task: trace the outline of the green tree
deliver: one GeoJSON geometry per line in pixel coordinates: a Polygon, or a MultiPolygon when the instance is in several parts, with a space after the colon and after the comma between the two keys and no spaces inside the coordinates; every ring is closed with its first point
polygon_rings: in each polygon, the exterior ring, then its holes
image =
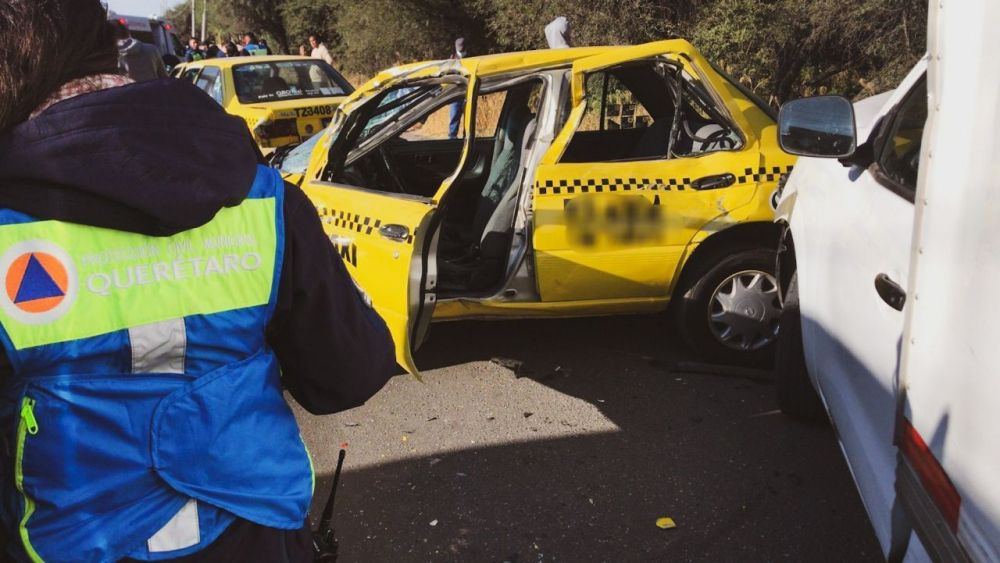
{"type": "Polygon", "coordinates": [[[926,29],[926,2],[918,0],[774,0],[763,2],[753,0],[718,0],[697,12],[690,29],[690,37],[708,57],[720,63],[760,94],[773,97],[776,102],[820,91],[835,91],[851,96],[868,95],[894,86],[924,52],[926,29]]]}
{"type": "MultiPolygon", "coordinates": [[[[252,32],[268,40],[273,51],[281,53],[289,53],[289,39],[282,10],[285,3],[283,0],[208,0],[207,21],[207,38],[219,42],[237,38],[245,32],[252,32]]],[[[202,11],[205,0],[195,0],[195,10],[197,18],[197,29],[192,33],[190,22],[191,2],[185,2],[169,9],[165,15],[176,27],[179,35],[185,43],[187,38],[200,35],[202,11]]]]}
{"type": "MultiPolygon", "coordinates": [[[[398,62],[449,57],[455,37],[465,36],[470,53],[475,54],[546,48],[543,27],[557,15],[569,18],[574,45],[610,45],[633,44],[673,37],[689,38],[705,55],[773,103],[816,92],[831,91],[853,96],[866,95],[894,86],[924,51],[927,10],[926,0],[366,0],[210,0],[209,27],[217,40],[250,30],[268,38],[275,51],[297,53],[297,45],[305,43],[309,33],[320,33],[348,72],[367,75],[398,62]]],[[[183,3],[168,13],[184,38],[190,35],[190,3],[183,3]]],[[[204,0],[195,0],[199,16],[204,0]]]]}

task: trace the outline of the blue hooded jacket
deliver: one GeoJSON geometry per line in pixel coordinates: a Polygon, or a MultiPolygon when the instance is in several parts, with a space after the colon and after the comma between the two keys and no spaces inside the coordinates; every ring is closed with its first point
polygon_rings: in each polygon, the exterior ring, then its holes
{"type": "MultiPolygon", "coordinates": [[[[259,155],[242,120],[226,115],[212,99],[190,84],[181,81],[159,80],[86,94],[57,103],[37,117],[0,134],[0,209],[40,219],[50,219],[157,236],[170,235],[204,225],[222,208],[235,206],[262,189],[259,155]]],[[[340,259],[324,235],[314,208],[298,189],[285,184],[281,220],[285,226],[279,282],[265,336],[281,367],[281,383],[309,411],[324,414],[357,406],[381,388],[394,369],[393,347],[384,324],[359,298],[340,259]]],[[[0,361],[0,382],[6,398],[18,375],[4,354],[0,361]]],[[[16,496],[10,474],[2,474],[5,506],[16,496]]],[[[6,404],[3,428],[11,428],[17,405],[6,404]]],[[[14,544],[12,554],[21,559],[25,554],[14,544]]],[[[4,523],[14,532],[17,522],[4,523]]]]}

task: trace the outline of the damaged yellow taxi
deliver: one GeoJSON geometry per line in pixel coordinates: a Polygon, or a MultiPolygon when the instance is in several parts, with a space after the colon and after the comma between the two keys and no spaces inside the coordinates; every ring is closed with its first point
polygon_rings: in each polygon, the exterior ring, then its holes
{"type": "Polygon", "coordinates": [[[777,147],[774,112],[744,87],[714,67],[688,41],[672,40],[627,47],[593,47],[512,53],[410,64],[380,73],[340,105],[329,128],[275,163],[288,179],[299,184],[315,204],[330,239],[395,336],[399,364],[416,373],[411,352],[426,336],[430,320],[579,316],[660,312],[669,309],[685,339],[713,360],[749,363],[766,362],[777,333],[780,306],[774,274],[778,230],[772,222],[778,185],[795,162],[777,147]],[[458,134],[448,126],[455,111],[458,134]]]}
{"type": "Polygon", "coordinates": [[[290,143],[299,143],[323,129],[330,123],[336,107],[354,90],[349,82],[325,61],[305,57],[285,56],[255,56],[207,59],[178,65],[171,75],[192,82],[218,102],[229,113],[244,119],[259,147],[266,153],[290,143]]]}

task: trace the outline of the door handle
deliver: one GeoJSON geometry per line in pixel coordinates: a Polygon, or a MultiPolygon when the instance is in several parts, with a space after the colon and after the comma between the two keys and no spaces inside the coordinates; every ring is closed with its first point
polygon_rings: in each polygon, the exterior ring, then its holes
{"type": "Polygon", "coordinates": [[[388,239],[399,242],[404,242],[408,240],[409,236],[409,230],[407,226],[396,224],[387,224],[380,227],[379,230],[380,235],[388,239]]]}
{"type": "Polygon", "coordinates": [[[906,293],[901,287],[884,273],[880,273],[875,278],[874,283],[876,291],[884,302],[894,309],[902,312],[906,299],[906,293]]]}
{"type": "Polygon", "coordinates": [[[723,174],[707,176],[697,179],[692,182],[692,187],[696,190],[706,190],[723,188],[728,187],[734,184],[736,180],[735,174],[729,173],[725,173],[723,174]]]}

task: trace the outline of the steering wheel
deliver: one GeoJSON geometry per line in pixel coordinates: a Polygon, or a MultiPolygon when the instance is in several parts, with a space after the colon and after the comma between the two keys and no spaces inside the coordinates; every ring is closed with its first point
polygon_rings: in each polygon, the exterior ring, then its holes
{"type": "Polygon", "coordinates": [[[384,143],[376,149],[384,166],[385,174],[388,178],[388,182],[390,183],[393,190],[399,193],[406,194],[407,192],[399,178],[391,158],[388,153],[387,148],[388,143],[384,143]]]}
{"type": "Polygon", "coordinates": [[[724,126],[719,130],[712,133],[706,138],[697,136],[692,130],[689,120],[683,118],[681,121],[684,131],[693,141],[701,143],[717,143],[720,149],[732,149],[736,145],[728,135],[728,131],[724,126]]]}

